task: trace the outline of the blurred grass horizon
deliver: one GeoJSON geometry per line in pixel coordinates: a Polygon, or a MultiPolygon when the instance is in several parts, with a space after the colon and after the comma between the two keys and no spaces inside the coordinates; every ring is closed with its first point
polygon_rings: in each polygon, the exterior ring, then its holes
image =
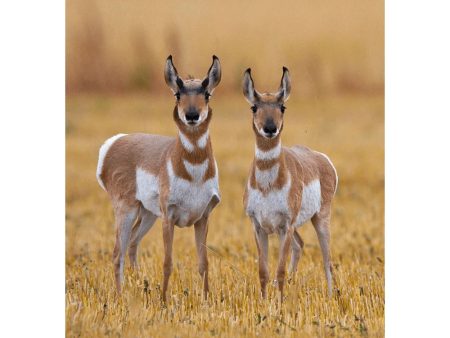
{"type": "Polygon", "coordinates": [[[69,95],[84,92],[102,92],[117,93],[135,91],[148,91],[159,93],[166,90],[163,76],[164,62],[169,53],[173,55],[175,64],[182,76],[192,75],[203,79],[211,62],[211,57],[214,53],[220,58],[223,70],[221,87],[224,92],[239,92],[243,72],[247,67],[252,67],[257,87],[262,91],[275,91],[279,83],[282,66],[287,66],[290,70],[294,85],[293,93],[304,96],[322,96],[346,93],[362,93],[366,95],[381,95],[384,91],[384,1],[337,0],[322,2],[297,1],[293,0],[278,2],[263,0],[257,2],[227,1],[226,5],[216,0],[205,2],[198,1],[180,2],[169,0],[162,3],[140,0],[129,2],[114,0],[80,0],[66,2],[66,90],[69,95]]]}

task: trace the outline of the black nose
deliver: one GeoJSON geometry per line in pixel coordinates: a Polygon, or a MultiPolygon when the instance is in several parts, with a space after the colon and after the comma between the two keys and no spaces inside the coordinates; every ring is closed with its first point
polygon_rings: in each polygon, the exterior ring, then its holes
{"type": "Polygon", "coordinates": [[[276,125],[272,122],[268,122],[270,123],[266,123],[263,128],[263,131],[270,136],[271,136],[276,133],[277,129],[276,125]]]}
{"type": "Polygon", "coordinates": [[[186,120],[189,122],[194,122],[198,121],[199,117],[199,113],[196,111],[188,111],[185,116],[186,116],[186,120]]]}

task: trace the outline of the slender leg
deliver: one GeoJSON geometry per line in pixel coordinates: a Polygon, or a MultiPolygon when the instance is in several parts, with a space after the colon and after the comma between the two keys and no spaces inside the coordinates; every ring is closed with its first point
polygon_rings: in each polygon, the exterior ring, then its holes
{"type": "Polygon", "coordinates": [[[318,237],[323,257],[323,261],[324,265],[325,275],[327,283],[328,296],[331,297],[332,293],[332,271],[330,253],[330,232],[329,228],[330,220],[330,208],[325,208],[327,209],[323,209],[311,219],[318,237]]]}
{"type": "Polygon", "coordinates": [[[261,295],[263,299],[266,299],[267,295],[266,291],[266,287],[269,280],[268,257],[268,236],[266,232],[261,228],[256,219],[252,219],[254,227],[255,240],[257,245],[258,253],[259,257],[258,262],[259,260],[259,275],[261,287],[261,295]]]}
{"type": "Polygon", "coordinates": [[[292,252],[291,259],[289,267],[289,274],[294,273],[296,272],[299,260],[301,257],[303,251],[304,243],[302,239],[296,230],[294,230],[293,235],[292,248],[292,252]]]}
{"type": "Polygon", "coordinates": [[[199,221],[195,223],[194,228],[195,226],[195,236],[196,246],[198,258],[198,268],[199,273],[203,280],[203,285],[204,297],[206,300],[209,291],[208,276],[208,264],[206,242],[208,230],[208,217],[202,217],[199,221]]]}
{"type": "Polygon", "coordinates": [[[121,287],[123,280],[124,261],[126,252],[130,238],[131,232],[132,227],[137,217],[138,207],[125,207],[122,205],[115,208],[116,237],[116,241],[113,255],[113,259],[115,272],[116,288],[118,293],[121,294],[121,287]]]}
{"type": "Polygon", "coordinates": [[[280,302],[284,301],[283,300],[283,294],[284,282],[286,271],[286,264],[290,249],[291,249],[291,244],[293,236],[294,228],[293,226],[289,226],[283,230],[279,230],[280,247],[279,258],[277,272],[277,281],[280,293],[280,302]]]}
{"type": "Polygon", "coordinates": [[[168,219],[164,219],[163,224],[163,238],[165,255],[163,268],[164,274],[162,294],[162,299],[165,304],[166,301],[166,296],[168,285],[169,280],[172,270],[172,251],[174,231],[174,224],[170,221],[168,219]]]}
{"type": "Polygon", "coordinates": [[[147,232],[151,229],[155,222],[158,217],[154,214],[142,207],[141,206],[140,212],[140,216],[141,220],[132,230],[130,244],[128,249],[128,253],[131,265],[133,268],[137,268],[137,250],[140,242],[147,232]]]}

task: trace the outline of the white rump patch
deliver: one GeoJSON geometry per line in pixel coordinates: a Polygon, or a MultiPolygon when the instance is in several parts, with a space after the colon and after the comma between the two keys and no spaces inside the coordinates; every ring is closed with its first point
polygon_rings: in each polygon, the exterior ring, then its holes
{"type": "Polygon", "coordinates": [[[334,170],[336,179],[336,185],[334,193],[335,194],[337,190],[338,184],[338,178],[337,171],[335,167],[328,156],[326,154],[319,152],[315,151],[325,157],[328,161],[334,170]]]}
{"type": "Polygon", "coordinates": [[[179,132],[179,137],[181,141],[183,147],[189,152],[193,152],[195,147],[194,146],[191,142],[187,136],[180,131],[179,132]]]}
{"type": "Polygon", "coordinates": [[[314,216],[314,214],[320,211],[321,205],[321,189],[320,180],[317,179],[312,181],[307,185],[303,187],[302,199],[301,204],[301,208],[295,224],[297,227],[305,223],[314,216]]]}
{"type": "Polygon", "coordinates": [[[202,149],[206,147],[207,142],[209,135],[209,131],[207,131],[198,139],[197,143],[198,147],[202,148],[202,149]]]}
{"type": "Polygon", "coordinates": [[[209,159],[206,159],[203,163],[196,165],[198,164],[192,164],[186,160],[183,160],[184,166],[185,166],[186,170],[192,178],[194,183],[195,182],[200,182],[203,178],[208,168],[209,163],[209,159]]]}
{"type": "Polygon", "coordinates": [[[159,199],[159,182],[158,177],[138,167],[136,170],[136,199],[140,201],[145,208],[158,217],[161,216],[160,206],[159,199]]]}
{"type": "Polygon", "coordinates": [[[279,170],[279,163],[274,164],[271,168],[264,170],[259,170],[256,166],[255,175],[256,180],[261,187],[266,189],[277,179],[279,170]]]}
{"type": "Polygon", "coordinates": [[[256,144],[255,149],[255,155],[257,159],[264,160],[269,160],[274,159],[279,157],[281,153],[281,142],[279,142],[275,147],[267,151],[264,151],[258,148],[256,144]]]}
{"type": "Polygon", "coordinates": [[[101,187],[106,191],[106,189],[101,179],[101,175],[103,167],[104,159],[108,151],[111,146],[115,141],[123,136],[128,135],[126,134],[118,134],[106,140],[100,148],[99,151],[99,155],[97,168],[96,175],[98,181],[101,187]]]}

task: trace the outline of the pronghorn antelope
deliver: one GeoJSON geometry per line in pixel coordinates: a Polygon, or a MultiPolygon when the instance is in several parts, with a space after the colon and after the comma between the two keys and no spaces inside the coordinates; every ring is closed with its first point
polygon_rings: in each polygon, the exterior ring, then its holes
{"type": "Polygon", "coordinates": [[[253,116],[253,129],[256,139],[255,155],[244,196],[244,203],[247,214],[252,220],[259,257],[259,273],[262,297],[266,299],[266,286],[269,280],[268,261],[268,234],[277,232],[280,242],[280,250],[276,278],[282,301],[287,257],[292,246],[292,253],[289,271],[295,272],[303,247],[303,242],[296,229],[309,220],[312,221],[317,234],[322,252],[329,297],[332,289],[331,281],[330,242],[330,233],[329,229],[331,210],[331,203],[337,188],[338,179],[336,170],[327,156],[303,146],[282,147],[280,137],[283,128],[284,102],[288,99],[291,87],[288,69],[284,67],[280,87],[277,93],[260,93],[255,89],[250,69],[245,70],[243,82],[243,92],[246,99],[251,105],[253,116]]]}
{"type": "Polygon", "coordinates": [[[202,278],[205,299],[208,291],[208,264],[206,248],[209,215],[220,200],[217,165],[213,155],[208,129],[212,114],[209,104],[210,95],[221,80],[221,68],[219,60],[215,55],[206,77],[202,80],[196,79],[183,80],[178,74],[170,55],[165,64],[165,81],[176,97],[176,103],[173,113],[173,118],[179,130],[177,137],[170,137],[138,133],[128,135],[120,134],[110,138],[100,147],[97,174],[98,182],[109,194],[114,208],[116,231],[116,242],[113,255],[117,292],[121,292],[125,256],[127,249],[131,265],[136,266],[137,249],[141,240],[153,225],[157,218],[161,216],[163,224],[164,257],[162,298],[165,302],[169,279],[172,269],[172,250],[174,231],[174,226],[187,227],[194,224],[196,245],[199,262],[199,272],[202,278]]]}

